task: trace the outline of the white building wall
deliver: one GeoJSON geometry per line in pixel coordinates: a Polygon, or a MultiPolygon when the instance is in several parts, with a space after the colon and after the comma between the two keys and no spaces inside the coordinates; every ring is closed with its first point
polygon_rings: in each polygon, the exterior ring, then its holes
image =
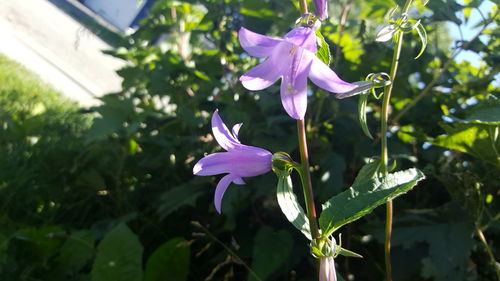
{"type": "Polygon", "coordinates": [[[100,15],[112,24],[124,31],[128,28],[139,12],[145,3],[147,1],[133,0],[85,0],[84,4],[100,15]]]}

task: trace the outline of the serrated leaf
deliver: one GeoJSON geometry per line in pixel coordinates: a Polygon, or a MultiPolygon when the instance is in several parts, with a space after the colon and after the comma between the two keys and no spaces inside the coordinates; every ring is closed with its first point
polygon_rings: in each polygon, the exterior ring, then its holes
{"type": "Polygon", "coordinates": [[[356,220],[369,213],[378,206],[385,203],[390,200],[405,193],[411,189],[421,180],[425,178],[424,174],[417,169],[410,169],[403,171],[388,174],[380,177],[374,168],[377,166],[373,163],[368,163],[366,169],[363,169],[357,177],[351,188],[333,197],[322,205],[323,210],[319,219],[320,224],[323,235],[328,236],[342,226],[356,220]]]}
{"type": "Polygon", "coordinates": [[[362,130],[365,135],[371,139],[373,139],[373,137],[370,132],[367,123],[367,118],[366,114],[368,98],[369,97],[369,93],[364,93],[360,95],[358,103],[358,117],[362,130]]]}
{"type": "Polygon", "coordinates": [[[315,33],[317,37],[319,47],[316,56],[327,65],[331,64],[332,59],[331,52],[328,44],[319,30],[316,30],[315,33]]]}
{"type": "Polygon", "coordinates": [[[427,44],[427,35],[425,27],[420,23],[419,23],[416,28],[416,30],[418,34],[422,44],[419,54],[414,58],[417,59],[423,54],[423,53],[426,48],[427,44]]]}
{"type": "Polygon", "coordinates": [[[301,207],[293,190],[292,183],[291,179],[289,175],[283,175],[278,177],[277,192],[277,199],[280,207],[282,211],[285,215],[288,220],[300,231],[305,235],[307,239],[311,240],[311,236],[308,218],[302,207],[301,207]]]}
{"type": "Polygon", "coordinates": [[[187,279],[189,268],[190,253],[189,246],[184,238],[177,237],[169,240],[163,244],[151,254],[146,264],[144,279],[144,281],[182,281],[187,279]]]}
{"type": "Polygon", "coordinates": [[[92,267],[91,275],[93,281],[142,281],[142,258],[143,248],[137,237],[126,225],[122,223],[113,229],[103,238],[98,247],[96,258],[92,267]]]}

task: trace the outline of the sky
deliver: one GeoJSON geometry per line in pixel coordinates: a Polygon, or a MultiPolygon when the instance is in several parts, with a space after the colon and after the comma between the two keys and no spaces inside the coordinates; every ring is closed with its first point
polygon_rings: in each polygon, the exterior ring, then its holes
{"type": "MultiPolygon", "coordinates": [[[[471,13],[470,17],[466,23],[464,19],[464,16],[461,12],[456,15],[464,22],[461,26],[463,36],[464,40],[469,40],[473,38],[479,31],[481,27],[474,28],[474,26],[482,20],[480,13],[474,8],[471,13]]],[[[457,57],[457,61],[468,61],[474,66],[479,66],[480,58],[477,53],[470,51],[462,51],[457,57]]],[[[483,2],[479,8],[484,16],[487,18],[494,4],[494,3],[488,0],[483,2]]],[[[461,37],[459,29],[457,25],[453,23],[449,23],[448,26],[451,35],[453,39],[457,40],[461,40],[461,37]]],[[[496,86],[500,86],[500,74],[496,74],[494,84],[496,86]]],[[[487,44],[488,40],[488,36],[484,35],[479,38],[483,43],[487,44]]],[[[458,0],[459,4],[463,4],[463,0],[458,0]]],[[[489,27],[495,27],[492,23],[489,27]]]]}

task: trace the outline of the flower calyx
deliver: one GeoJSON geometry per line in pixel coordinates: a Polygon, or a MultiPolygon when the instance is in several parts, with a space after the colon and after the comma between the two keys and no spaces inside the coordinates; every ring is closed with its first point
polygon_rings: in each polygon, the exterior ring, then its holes
{"type": "Polygon", "coordinates": [[[341,246],[342,242],[341,235],[339,235],[339,244],[337,244],[335,238],[331,237],[333,236],[327,237],[322,237],[318,239],[312,239],[310,246],[311,250],[311,254],[316,258],[332,257],[335,258],[339,255],[347,256],[350,257],[363,258],[363,256],[352,251],[346,249],[341,246]]]}
{"type": "Polygon", "coordinates": [[[300,166],[297,162],[293,161],[293,160],[289,154],[284,152],[277,152],[273,154],[272,159],[272,170],[279,176],[288,176],[291,172],[291,170],[295,168],[296,169],[300,168],[300,166]]]}

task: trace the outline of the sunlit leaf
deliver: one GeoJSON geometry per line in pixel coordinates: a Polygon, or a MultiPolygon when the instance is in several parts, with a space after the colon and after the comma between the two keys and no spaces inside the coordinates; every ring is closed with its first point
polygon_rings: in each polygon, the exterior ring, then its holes
{"type": "Polygon", "coordinates": [[[330,51],[329,45],[328,44],[325,40],[319,29],[315,31],[315,33],[317,37],[319,47],[316,56],[322,61],[326,64],[328,65],[331,63],[332,57],[330,51]]]}
{"type": "Polygon", "coordinates": [[[377,162],[366,164],[360,172],[351,188],[333,197],[323,204],[323,210],[319,219],[322,232],[325,235],[329,235],[344,225],[356,220],[369,213],[376,207],[405,193],[413,188],[417,183],[425,178],[424,174],[415,168],[388,174],[384,176],[379,175],[376,168],[378,164],[377,162]]]}
{"type": "Polygon", "coordinates": [[[290,222],[310,240],[311,240],[311,235],[309,226],[309,222],[306,214],[303,209],[300,205],[298,201],[297,197],[293,191],[292,182],[290,176],[278,176],[277,193],[277,199],[280,207],[282,211],[290,222]]]}
{"type": "Polygon", "coordinates": [[[424,53],[427,45],[427,35],[425,27],[420,23],[419,23],[416,28],[418,34],[421,41],[421,48],[419,54],[414,58],[417,59],[424,53]]]}
{"type": "Polygon", "coordinates": [[[373,137],[370,132],[367,123],[367,117],[366,115],[368,98],[370,94],[371,93],[364,93],[360,95],[358,103],[358,118],[360,122],[361,127],[364,134],[371,139],[373,139],[373,137]]]}

